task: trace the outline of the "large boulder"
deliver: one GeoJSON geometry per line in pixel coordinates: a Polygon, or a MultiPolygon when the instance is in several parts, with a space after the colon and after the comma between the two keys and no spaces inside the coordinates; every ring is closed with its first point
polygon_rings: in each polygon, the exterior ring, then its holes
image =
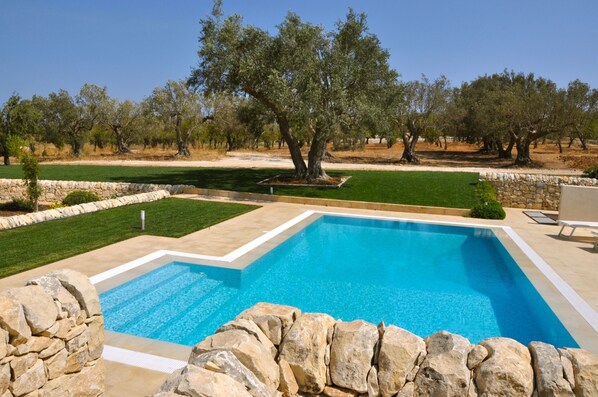
{"type": "Polygon", "coordinates": [[[255,374],[259,380],[265,384],[270,390],[277,390],[279,383],[279,370],[278,366],[272,357],[270,351],[255,338],[251,335],[241,330],[230,330],[209,336],[193,348],[189,361],[192,362],[199,356],[205,353],[213,351],[229,351],[235,355],[241,363],[255,374]]]}
{"type": "Polygon", "coordinates": [[[234,354],[229,351],[212,351],[200,355],[193,358],[189,363],[190,364],[212,371],[225,374],[244,386],[253,397],[270,397],[272,393],[251,371],[240,362],[234,354]]]}
{"type": "Polygon", "coordinates": [[[261,343],[270,351],[273,358],[275,358],[278,352],[276,348],[271,341],[263,332],[253,321],[245,319],[236,319],[232,321],[225,324],[218,329],[216,333],[229,331],[230,330],[241,330],[253,336],[261,343]]]}
{"type": "Polygon", "coordinates": [[[300,316],[301,312],[299,309],[289,306],[260,302],[239,314],[236,319],[244,319],[253,321],[258,326],[274,345],[278,346],[297,318],[300,316]]]}
{"type": "Polygon", "coordinates": [[[24,342],[31,337],[31,330],[28,325],[25,316],[23,308],[15,299],[2,293],[0,296],[0,326],[6,330],[7,330],[12,340],[18,343],[24,342]]]}
{"type": "Polygon", "coordinates": [[[8,291],[7,294],[20,303],[23,307],[25,318],[30,327],[33,334],[38,334],[48,329],[56,322],[58,314],[57,308],[51,296],[47,294],[41,286],[33,285],[23,287],[15,288],[8,291]]]}
{"type": "Polygon", "coordinates": [[[385,328],[380,344],[380,350],[378,356],[378,376],[380,391],[382,397],[388,397],[395,396],[407,381],[407,376],[414,371],[417,366],[422,363],[426,353],[426,344],[422,338],[396,326],[390,325],[385,328]]]}
{"type": "Polygon", "coordinates": [[[535,379],[536,390],[539,397],[573,397],[574,395],[570,384],[564,377],[564,371],[560,356],[557,350],[554,346],[540,342],[531,342],[528,346],[532,356],[535,379]]]}
{"type": "Polygon", "coordinates": [[[318,394],[322,392],[326,384],[326,365],[325,358],[328,341],[328,337],[336,321],[331,316],[324,314],[312,313],[308,313],[300,316],[294,323],[285,336],[280,346],[279,353],[280,357],[288,362],[295,376],[300,391],[308,393],[318,394]]]}
{"type": "Polygon", "coordinates": [[[574,391],[576,397],[581,397],[598,396],[598,357],[584,350],[580,349],[566,348],[568,349],[562,349],[570,355],[574,373],[575,387],[574,391]]]}
{"type": "Polygon", "coordinates": [[[77,318],[80,316],[81,312],[80,304],[71,293],[69,293],[67,289],[63,287],[61,282],[57,278],[47,275],[42,276],[28,281],[27,285],[38,285],[42,287],[46,293],[59,302],[62,310],[66,311],[70,317],[77,318]]]}
{"type": "Polygon", "coordinates": [[[470,371],[467,367],[467,359],[472,346],[467,339],[461,336],[444,331],[440,331],[426,338],[427,354],[415,378],[415,392],[417,396],[467,396],[469,392],[470,380],[470,371]]]}
{"type": "Polygon", "coordinates": [[[49,276],[58,279],[63,286],[74,296],[79,303],[81,307],[85,310],[88,317],[101,314],[101,310],[100,303],[96,288],[86,276],[78,272],[67,269],[60,270],[50,273],[49,276]]]}
{"type": "Polygon", "coordinates": [[[490,338],[480,342],[488,351],[488,358],[479,365],[475,371],[475,381],[479,395],[490,397],[497,396],[528,397],[532,395],[534,384],[534,379],[530,353],[528,349],[517,341],[507,338],[490,338]]]}
{"type": "Polygon", "coordinates": [[[160,393],[175,393],[179,395],[194,397],[228,397],[232,396],[239,397],[253,397],[242,384],[225,374],[215,372],[192,365],[187,365],[182,371],[174,373],[162,386],[154,396],[164,395],[160,393]]]}
{"type": "Polygon", "coordinates": [[[378,330],[376,326],[361,320],[349,322],[337,322],[335,327],[331,345],[330,360],[330,375],[334,384],[340,387],[356,391],[360,393],[367,393],[367,376],[371,368],[372,360],[374,353],[374,349],[378,340],[378,330]]]}

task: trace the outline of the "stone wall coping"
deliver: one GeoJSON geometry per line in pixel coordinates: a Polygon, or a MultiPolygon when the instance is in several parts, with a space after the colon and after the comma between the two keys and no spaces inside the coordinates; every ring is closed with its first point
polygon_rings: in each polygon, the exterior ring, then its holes
{"type": "Polygon", "coordinates": [[[115,208],[127,205],[151,202],[163,199],[169,197],[170,193],[165,190],[158,190],[149,192],[120,197],[106,200],[47,210],[28,214],[5,217],[0,217],[0,231],[52,220],[64,218],[99,211],[101,210],[115,208]]]}

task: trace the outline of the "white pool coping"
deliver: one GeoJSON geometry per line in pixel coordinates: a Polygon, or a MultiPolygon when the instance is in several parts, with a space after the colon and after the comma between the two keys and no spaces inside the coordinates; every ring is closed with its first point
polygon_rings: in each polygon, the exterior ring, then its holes
{"type": "MultiPolygon", "coordinates": [[[[174,256],[193,259],[230,263],[270,240],[314,214],[344,216],[356,218],[365,218],[442,225],[499,229],[503,230],[524,253],[536,267],[557,289],[573,307],[588,323],[598,334],[598,313],[545,261],[509,226],[479,224],[477,223],[437,221],[384,216],[358,214],[341,212],[308,210],[259,237],[224,256],[214,256],[167,250],[159,250],[145,256],[90,277],[91,283],[96,284],[165,256],[174,256]]],[[[177,369],[186,366],[186,362],[106,345],[104,349],[103,357],[107,360],[160,372],[170,373],[177,369]]]]}

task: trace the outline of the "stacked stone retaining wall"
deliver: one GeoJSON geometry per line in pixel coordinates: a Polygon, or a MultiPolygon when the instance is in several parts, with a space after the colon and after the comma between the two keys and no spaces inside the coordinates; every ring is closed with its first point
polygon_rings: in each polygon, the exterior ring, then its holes
{"type": "Polygon", "coordinates": [[[194,347],[187,366],[173,373],[153,397],[200,396],[220,397],[231,396],[243,397],[298,396],[356,397],[483,396],[598,396],[598,357],[584,350],[576,348],[558,348],[546,343],[532,342],[527,347],[514,340],[502,337],[485,339],[475,346],[462,336],[443,331],[434,334],[424,339],[396,326],[375,325],[361,320],[349,322],[337,321],[327,314],[305,313],[294,307],[260,303],[245,311],[194,347]]]}
{"type": "Polygon", "coordinates": [[[170,196],[169,192],[165,190],[159,190],[146,193],[142,193],[129,196],[125,196],[112,199],[59,208],[27,214],[7,217],[0,217],[0,231],[30,225],[36,223],[68,217],[128,205],[156,201],[170,196]]]}
{"type": "MultiPolygon", "coordinates": [[[[194,188],[194,186],[186,185],[150,184],[128,183],[102,182],[66,181],[40,180],[39,183],[42,190],[42,194],[40,198],[40,202],[53,202],[60,201],[66,197],[70,192],[77,190],[91,191],[97,194],[99,198],[103,200],[140,193],[149,192],[160,190],[165,190],[172,194],[178,194],[182,193],[187,189],[194,188]]],[[[26,198],[26,188],[23,181],[19,179],[0,179],[0,202],[26,198]]]]}
{"type": "Polygon", "coordinates": [[[104,322],[96,289],[84,275],[70,270],[60,270],[29,281],[25,287],[11,289],[0,294],[0,396],[5,397],[33,396],[54,397],[96,397],[104,394],[105,373],[102,355],[104,339],[104,322]]]}
{"type": "Polygon", "coordinates": [[[598,179],[580,177],[562,176],[557,176],[534,174],[501,173],[491,172],[481,172],[479,179],[482,181],[488,181],[494,186],[497,192],[497,199],[504,207],[519,208],[525,208],[547,210],[558,210],[559,206],[561,190],[561,185],[592,186],[598,187],[598,179]]]}

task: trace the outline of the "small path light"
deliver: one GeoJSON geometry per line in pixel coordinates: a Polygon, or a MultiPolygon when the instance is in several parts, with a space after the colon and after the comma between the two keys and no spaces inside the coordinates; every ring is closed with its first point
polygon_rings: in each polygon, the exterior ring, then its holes
{"type": "Polygon", "coordinates": [[[145,211],[143,210],[142,209],[140,213],[141,225],[141,230],[144,231],[145,229],[145,211]]]}
{"type": "Polygon", "coordinates": [[[273,195],[274,193],[274,187],[272,186],[270,186],[270,195],[273,195]]]}

